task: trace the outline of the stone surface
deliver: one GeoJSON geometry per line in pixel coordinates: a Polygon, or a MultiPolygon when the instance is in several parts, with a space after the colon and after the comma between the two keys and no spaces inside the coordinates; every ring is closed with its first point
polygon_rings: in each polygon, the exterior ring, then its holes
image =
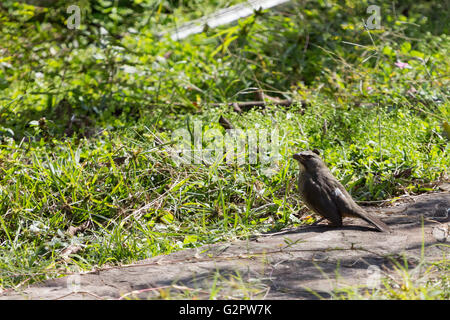
{"type": "Polygon", "coordinates": [[[403,261],[406,257],[410,270],[421,261],[421,249],[424,244],[424,260],[429,261],[441,260],[450,253],[448,231],[450,207],[450,192],[441,192],[411,197],[404,197],[397,201],[394,207],[366,209],[375,213],[393,229],[392,233],[378,233],[361,220],[346,218],[342,228],[334,228],[323,225],[309,226],[272,234],[257,235],[248,240],[208,245],[199,248],[180,251],[173,254],[151,258],[132,265],[102,269],[95,272],[68,276],[47,281],[14,291],[7,291],[0,295],[0,299],[80,299],[159,298],[163,289],[179,298],[183,292],[196,292],[196,297],[207,298],[215,280],[219,279],[222,292],[240,290],[235,284],[240,279],[246,282],[246,287],[256,289],[255,298],[282,299],[303,299],[330,298],[332,290],[350,285],[373,286],[379,283],[380,278],[387,276],[395,278],[394,261],[403,261]]]}

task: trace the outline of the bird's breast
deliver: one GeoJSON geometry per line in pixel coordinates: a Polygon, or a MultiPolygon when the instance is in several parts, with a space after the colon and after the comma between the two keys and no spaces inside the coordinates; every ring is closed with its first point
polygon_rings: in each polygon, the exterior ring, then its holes
{"type": "Polygon", "coordinates": [[[302,171],[300,171],[300,173],[298,177],[298,189],[301,196],[303,196],[306,186],[306,182],[308,178],[308,174],[306,172],[302,171]]]}

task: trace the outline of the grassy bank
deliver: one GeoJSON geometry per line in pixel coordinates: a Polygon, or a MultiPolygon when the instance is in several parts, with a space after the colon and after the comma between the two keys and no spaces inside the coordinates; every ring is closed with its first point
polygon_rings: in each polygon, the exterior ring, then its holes
{"type": "Polygon", "coordinates": [[[394,8],[389,1],[382,5],[381,29],[369,30],[362,25],[367,16],[367,1],[296,2],[284,9],[265,12],[232,25],[198,34],[182,42],[156,37],[159,31],[172,28],[178,13],[180,21],[201,16],[205,6],[209,12],[225,4],[221,2],[182,4],[166,1],[155,4],[137,1],[129,8],[105,4],[85,4],[86,14],[79,30],[70,30],[65,27],[64,9],[38,9],[5,1],[0,11],[2,21],[0,59],[0,287],[5,288],[61,275],[76,270],[88,270],[108,264],[121,264],[204,244],[246,237],[254,233],[313,222],[315,218],[303,218],[304,208],[297,195],[295,183],[297,166],[290,157],[301,149],[319,149],[329,167],[357,200],[384,200],[408,193],[432,191],[434,181],[447,179],[450,161],[449,140],[445,128],[450,116],[449,97],[450,45],[445,16],[435,15],[445,4],[407,1],[394,8]],[[177,128],[193,130],[195,122],[200,122],[206,145],[206,134],[210,129],[226,134],[219,122],[220,114],[231,121],[234,127],[246,130],[279,132],[280,157],[269,164],[176,164],[171,152],[176,146],[173,133],[177,128]],[[238,113],[230,106],[218,107],[212,103],[256,100],[260,90],[273,97],[293,99],[294,103],[287,108],[274,105],[238,113]]]}

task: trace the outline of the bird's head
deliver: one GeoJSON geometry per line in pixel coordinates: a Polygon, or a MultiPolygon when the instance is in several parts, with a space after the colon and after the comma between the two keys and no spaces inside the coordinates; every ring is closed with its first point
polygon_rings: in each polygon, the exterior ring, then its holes
{"type": "Polygon", "coordinates": [[[325,165],[320,157],[318,151],[316,150],[312,150],[314,151],[304,151],[293,155],[293,158],[298,161],[301,166],[302,169],[311,170],[318,169],[324,166],[326,166],[325,165]]]}

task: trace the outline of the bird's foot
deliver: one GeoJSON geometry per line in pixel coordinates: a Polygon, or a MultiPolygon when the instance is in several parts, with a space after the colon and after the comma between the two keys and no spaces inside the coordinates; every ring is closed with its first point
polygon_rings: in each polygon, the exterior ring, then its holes
{"type": "Polygon", "coordinates": [[[322,222],[327,219],[320,217],[322,218],[320,218],[310,225],[313,226],[320,225],[318,224],[322,222]]]}

